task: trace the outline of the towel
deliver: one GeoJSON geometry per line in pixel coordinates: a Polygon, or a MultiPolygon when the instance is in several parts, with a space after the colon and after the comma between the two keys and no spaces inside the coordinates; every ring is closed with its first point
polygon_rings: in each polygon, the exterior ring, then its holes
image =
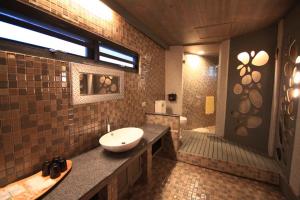
{"type": "Polygon", "coordinates": [[[214,103],[214,96],[206,96],[205,112],[205,114],[213,114],[214,112],[214,106],[215,108],[214,103]]]}

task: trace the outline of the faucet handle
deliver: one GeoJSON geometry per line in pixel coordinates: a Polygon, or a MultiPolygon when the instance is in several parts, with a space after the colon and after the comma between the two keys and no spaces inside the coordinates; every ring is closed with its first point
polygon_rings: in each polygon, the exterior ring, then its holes
{"type": "Polygon", "coordinates": [[[107,117],[106,122],[107,133],[108,133],[112,130],[111,129],[109,121],[109,117],[107,117]]]}

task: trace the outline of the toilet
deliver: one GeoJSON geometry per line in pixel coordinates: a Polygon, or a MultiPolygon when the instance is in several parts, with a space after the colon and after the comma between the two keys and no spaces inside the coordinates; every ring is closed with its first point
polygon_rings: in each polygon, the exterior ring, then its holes
{"type": "Polygon", "coordinates": [[[183,116],[180,116],[180,125],[181,129],[185,129],[185,128],[187,124],[187,118],[183,116]]]}

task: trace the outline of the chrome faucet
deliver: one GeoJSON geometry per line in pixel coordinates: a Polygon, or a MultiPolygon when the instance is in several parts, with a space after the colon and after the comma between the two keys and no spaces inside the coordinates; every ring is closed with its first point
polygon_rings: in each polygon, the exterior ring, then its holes
{"type": "Polygon", "coordinates": [[[107,117],[106,122],[106,130],[108,134],[111,130],[109,121],[109,117],[107,117]]]}

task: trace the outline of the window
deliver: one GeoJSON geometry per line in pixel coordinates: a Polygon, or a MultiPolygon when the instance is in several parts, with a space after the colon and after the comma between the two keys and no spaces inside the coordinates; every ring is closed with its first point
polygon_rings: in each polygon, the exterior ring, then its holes
{"type": "Polygon", "coordinates": [[[84,57],[87,57],[87,47],[55,37],[51,36],[35,31],[18,26],[8,23],[1,21],[0,22],[0,37],[2,38],[24,43],[34,45],[41,47],[50,48],[48,49],[58,50],[72,54],[84,57]]]}
{"type": "Polygon", "coordinates": [[[7,48],[10,50],[25,53],[29,52],[35,54],[53,58],[53,52],[61,52],[57,55],[68,61],[78,62],[84,62],[88,61],[99,62],[111,65],[113,67],[135,72],[138,72],[139,55],[135,52],[112,42],[93,33],[39,10],[18,1],[0,1],[0,40],[5,41],[6,42],[0,43],[0,48],[7,48]],[[64,53],[71,54],[71,56],[64,56],[64,53]],[[21,44],[21,49],[19,45],[15,45],[15,42],[21,44]]]}
{"type": "Polygon", "coordinates": [[[60,29],[38,21],[33,18],[29,18],[21,14],[6,10],[0,8],[0,38],[13,41],[44,48],[48,49],[53,52],[54,51],[59,51],[83,57],[89,57],[89,50],[87,46],[87,42],[79,36],[72,34],[60,29]]]}
{"type": "Polygon", "coordinates": [[[135,69],[137,70],[138,66],[138,54],[129,50],[124,48],[125,47],[118,46],[114,44],[114,45],[101,42],[100,41],[99,50],[99,59],[100,61],[116,65],[120,66],[124,68],[135,69]]]}
{"type": "Polygon", "coordinates": [[[213,77],[217,77],[217,66],[209,66],[208,69],[208,76],[213,77]]]}

